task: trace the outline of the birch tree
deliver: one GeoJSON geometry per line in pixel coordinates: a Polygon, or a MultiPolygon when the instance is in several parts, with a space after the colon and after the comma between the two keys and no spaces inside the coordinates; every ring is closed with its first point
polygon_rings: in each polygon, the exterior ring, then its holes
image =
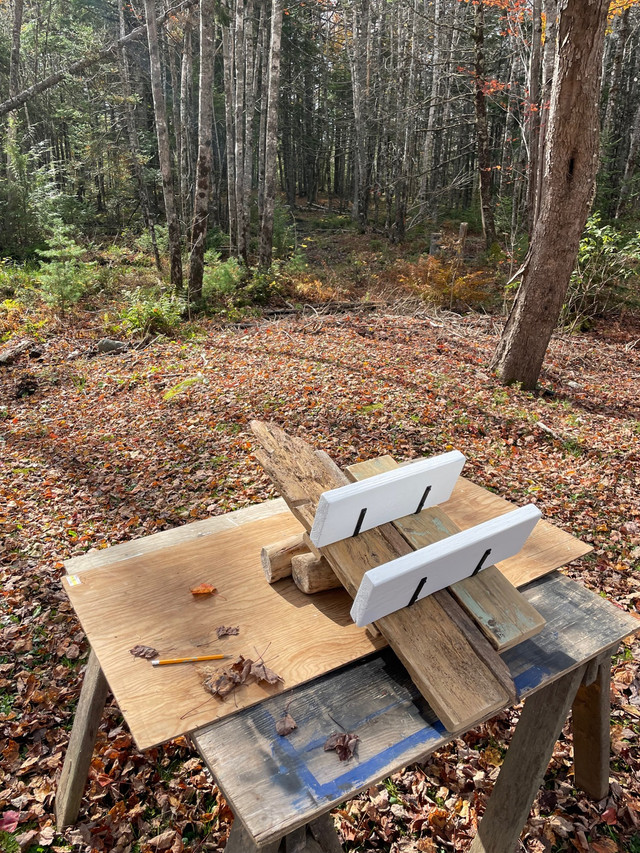
{"type": "Polygon", "coordinates": [[[162,178],[163,194],[168,233],[170,260],[170,282],[178,293],[182,290],[183,282],[180,227],[176,212],[166,107],[162,78],[155,5],[153,0],[144,0],[150,63],[151,84],[160,170],[162,178]]]}

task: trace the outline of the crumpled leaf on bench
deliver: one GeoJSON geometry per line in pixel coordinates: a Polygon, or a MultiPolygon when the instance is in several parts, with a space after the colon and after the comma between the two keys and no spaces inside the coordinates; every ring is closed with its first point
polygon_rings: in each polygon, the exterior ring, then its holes
{"type": "Polygon", "coordinates": [[[281,718],[276,721],[276,730],[279,736],[285,737],[295,729],[297,728],[297,724],[291,715],[286,711],[281,718]]]}
{"type": "Polygon", "coordinates": [[[206,595],[212,595],[217,593],[217,588],[211,584],[207,583],[201,583],[195,587],[190,589],[191,594],[195,596],[206,595]]]}
{"type": "Polygon", "coordinates": [[[144,645],[137,645],[129,650],[132,656],[150,660],[158,657],[158,651],[154,648],[144,645]]]}
{"type": "Polygon", "coordinates": [[[208,673],[203,681],[203,686],[209,693],[223,699],[235,689],[241,685],[255,682],[273,684],[280,682],[284,683],[283,679],[273,671],[265,666],[262,661],[256,662],[249,658],[240,655],[237,660],[223,670],[212,673],[208,673]]]}
{"type": "Polygon", "coordinates": [[[218,640],[219,639],[224,636],[234,636],[239,634],[239,627],[226,626],[222,625],[215,629],[218,640]]]}
{"type": "Polygon", "coordinates": [[[358,743],[360,739],[355,733],[337,732],[330,735],[327,739],[324,745],[324,751],[335,751],[338,755],[340,761],[348,761],[354,754],[358,743]]]}

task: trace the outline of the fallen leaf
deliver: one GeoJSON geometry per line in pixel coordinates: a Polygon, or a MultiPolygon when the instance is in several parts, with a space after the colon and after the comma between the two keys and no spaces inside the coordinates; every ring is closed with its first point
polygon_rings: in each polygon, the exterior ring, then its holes
{"type": "Polygon", "coordinates": [[[19,822],[20,812],[11,810],[4,813],[0,818],[0,830],[11,833],[15,831],[19,822]]]}
{"type": "Polygon", "coordinates": [[[266,682],[269,684],[275,684],[279,682],[284,683],[284,679],[272,670],[265,666],[266,665],[262,662],[252,664],[250,672],[252,676],[256,678],[260,682],[266,682]]]}
{"type": "Polygon", "coordinates": [[[215,629],[218,639],[224,636],[234,636],[239,634],[239,627],[223,626],[222,624],[215,629]]]}
{"type": "Polygon", "coordinates": [[[276,730],[278,734],[283,737],[288,735],[292,731],[297,728],[297,724],[291,715],[287,711],[280,719],[276,721],[276,730]]]}
{"type": "Polygon", "coordinates": [[[324,745],[324,751],[336,751],[340,761],[347,761],[354,755],[359,738],[355,733],[341,733],[337,732],[330,735],[327,739],[324,745]]]}
{"type": "Polygon", "coordinates": [[[143,645],[137,645],[129,650],[132,656],[150,660],[158,657],[158,651],[151,647],[143,645]]]}
{"type": "Polygon", "coordinates": [[[613,825],[617,823],[617,809],[613,806],[608,808],[604,811],[602,815],[602,819],[609,825],[613,825]]]}
{"type": "Polygon", "coordinates": [[[217,593],[217,589],[212,584],[206,583],[202,583],[192,588],[191,587],[190,591],[192,595],[212,595],[217,593]]]}

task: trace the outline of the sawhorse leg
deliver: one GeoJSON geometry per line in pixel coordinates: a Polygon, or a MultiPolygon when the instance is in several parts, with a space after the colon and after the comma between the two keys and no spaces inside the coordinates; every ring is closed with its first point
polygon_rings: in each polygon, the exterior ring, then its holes
{"type": "Polygon", "coordinates": [[[224,853],[342,853],[343,849],[329,815],[325,814],[306,825],[292,832],[282,839],[258,848],[251,839],[239,820],[234,820],[228,841],[224,853]]]}
{"type": "Polygon", "coordinates": [[[551,758],[554,746],[564,725],[567,715],[587,667],[581,666],[529,697],[526,701],[521,715],[476,836],[470,848],[470,853],[513,853],[551,758]]]}
{"type": "Polygon", "coordinates": [[[573,702],[572,717],[574,756],[574,778],[576,787],[582,790],[594,800],[600,800],[607,796],[609,788],[610,752],[610,698],[611,676],[611,653],[608,652],[587,665],[587,672],[573,702]]]}
{"type": "Polygon", "coordinates": [[[72,730],[56,795],[55,807],[57,830],[61,831],[66,827],[75,823],[86,783],[98,729],[108,694],[108,686],[95,653],[91,650],[86,669],[82,688],[75,716],[72,730]]]}

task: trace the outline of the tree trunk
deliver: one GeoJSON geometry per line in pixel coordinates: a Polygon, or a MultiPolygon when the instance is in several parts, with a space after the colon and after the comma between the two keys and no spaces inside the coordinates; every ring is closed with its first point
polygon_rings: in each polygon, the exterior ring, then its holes
{"type": "MultiPolygon", "coordinates": [[[[125,44],[120,47],[120,75],[130,153],[131,165],[138,189],[143,218],[151,240],[156,268],[161,272],[161,265],[156,236],[154,219],[151,213],[147,189],[139,156],[139,140],[135,118],[135,112],[131,98],[132,93],[130,81],[128,59],[125,44]]],[[[118,6],[120,35],[121,39],[125,36],[125,21],[123,0],[119,0],[118,6]]]]}
{"type": "Polygon", "coordinates": [[[621,188],[616,210],[616,217],[623,215],[631,192],[632,182],[634,171],[640,150],[640,104],[636,112],[631,137],[621,188]]]}
{"type": "Polygon", "coordinates": [[[175,207],[165,97],[163,90],[155,7],[153,0],[144,0],[150,62],[151,82],[160,169],[162,178],[164,202],[168,231],[170,259],[170,281],[176,292],[180,292],[183,286],[180,229],[175,207]]]}
{"type": "Polygon", "coordinates": [[[474,8],[474,31],[473,35],[475,64],[475,95],[474,99],[475,109],[478,161],[482,220],[485,242],[488,248],[497,241],[491,192],[492,175],[486,102],[484,91],[485,79],[484,54],[484,9],[483,0],[479,0],[474,8]]]}
{"type": "Polygon", "coordinates": [[[283,10],[283,0],[272,0],[271,27],[269,57],[268,99],[265,140],[265,173],[263,217],[261,222],[260,245],[260,266],[266,268],[271,265],[272,256],[273,228],[276,188],[278,110],[281,42],[283,10]]]}
{"type": "Polygon", "coordinates": [[[196,184],[192,230],[188,290],[189,304],[197,305],[202,299],[205,242],[207,234],[211,186],[212,157],[213,84],[214,70],[215,0],[200,0],[200,51],[199,96],[198,151],[196,170],[196,184]]]}
{"type": "Polygon", "coordinates": [[[528,123],[527,131],[529,156],[527,194],[527,211],[528,233],[532,235],[537,206],[538,176],[540,165],[539,161],[540,151],[539,141],[540,133],[540,98],[541,88],[540,84],[542,40],[542,0],[533,0],[532,13],[532,41],[528,75],[529,79],[528,115],[527,119],[528,123]]]}
{"type": "Polygon", "coordinates": [[[230,251],[233,256],[237,251],[237,245],[238,223],[235,188],[236,184],[235,136],[236,130],[234,119],[234,95],[232,78],[234,61],[233,56],[233,39],[229,26],[222,26],[223,64],[225,102],[226,151],[227,171],[227,189],[229,224],[230,251]]]}
{"type": "Polygon", "coordinates": [[[505,384],[520,382],[525,389],[535,388],[548,344],[560,313],[576,258],[580,239],[590,209],[598,160],[599,136],[596,122],[602,73],[601,64],[608,4],[608,0],[560,0],[559,9],[557,48],[546,144],[546,153],[540,213],[535,225],[531,246],[523,267],[522,283],[491,364],[505,384]]]}
{"type": "Polygon", "coordinates": [[[179,137],[180,148],[176,152],[177,165],[180,172],[181,200],[181,207],[184,212],[185,221],[189,221],[192,210],[193,200],[193,192],[191,120],[191,96],[193,53],[192,39],[193,19],[192,10],[189,10],[185,18],[183,37],[183,47],[181,63],[179,109],[182,131],[179,137]]]}

